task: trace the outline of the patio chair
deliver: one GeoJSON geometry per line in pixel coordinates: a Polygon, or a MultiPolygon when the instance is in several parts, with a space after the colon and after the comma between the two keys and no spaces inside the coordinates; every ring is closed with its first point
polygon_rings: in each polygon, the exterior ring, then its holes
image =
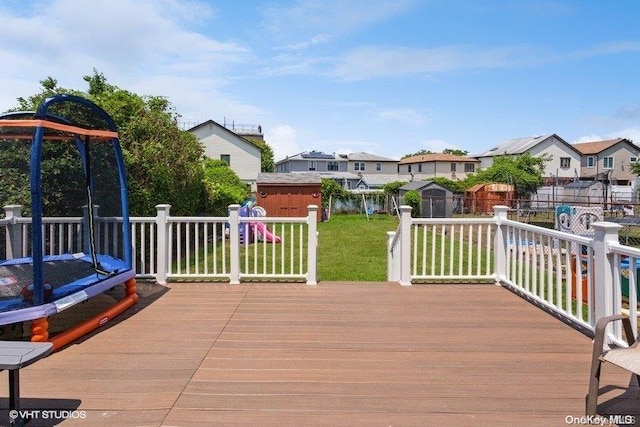
{"type": "Polygon", "coordinates": [[[635,378],[636,383],[640,386],[640,347],[638,344],[638,340],[634,337],[629,318],[622,315],[615,315],[601,318],[596,325],[589,388],[588,394],[586,398],[586,415],[596,415],[597,405],[597,400],[599,393],[599,382],[602,362],[607,362],[619,367],[632,373],[635,378]],[[629,346],[609,349],[604,349],[605,336],[606,328],[609,323],[618,320],[622,320],[625,334],[629,346]]]}

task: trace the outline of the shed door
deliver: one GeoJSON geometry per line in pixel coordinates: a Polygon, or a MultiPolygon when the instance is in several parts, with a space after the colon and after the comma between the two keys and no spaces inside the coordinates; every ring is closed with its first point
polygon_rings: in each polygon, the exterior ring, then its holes
{"type": "Polygon", "coordinates": [[[442,218],[446,217],[446,191],[438,189],[427,189],[422,191],[422,217],[431,218],[442,218]]]}
{"type": "Polygon", "coordinates": [[[279,200],[280,198],[279,212],[279,216],[284,217],[297,217],[301,216],[300,212],[302,212],[300,208],[302,196],[300,193],[300,187],[282,187],[280,190],[279,200]]]}

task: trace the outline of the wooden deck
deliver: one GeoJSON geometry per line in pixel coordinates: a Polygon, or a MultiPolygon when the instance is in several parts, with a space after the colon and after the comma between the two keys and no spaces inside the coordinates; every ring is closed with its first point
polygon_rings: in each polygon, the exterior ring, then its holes
{"type": "MultiPolygon", "coordinates": [[[[316,288],[300,284],[250,284],[236,285],[179,283],[168,286],[140,284],[141,302],[102,330],[21,371],[23,404],[26,409],[66,410],[82,419],[53,420],[40,418],[28,425],[129,426],[526,426],[565,426],[567,418],[583,416],[592,340],[513,294],[495,285],[419,285],[408,287],[384,283],[365,284],[321,283],[316,288]]],[[[615,385],[601,399],[600,412],[619,414],[640,411],[637,389],[619,397],[631,378],[623,372],[605,365],[601,385],[615,385]]],[[[7,375],[1,374],[0,391],[7,389],[7,375]]],[[[9,414],[3,410],[0,423],[5,426],[9,414]]]]}

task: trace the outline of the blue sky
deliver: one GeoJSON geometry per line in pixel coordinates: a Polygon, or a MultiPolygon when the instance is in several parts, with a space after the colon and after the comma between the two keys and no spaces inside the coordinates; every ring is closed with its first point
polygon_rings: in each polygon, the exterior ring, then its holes
{"type": "Polygon", "coordinates": [[[16,98],[39,93],[40,81],[51,75],[64,87],[87,90],[82,77],[97,69],[113,84],[142,95],[165,95],[187,123],[209,120],[262,125],[267,141],[274,149],[277,160],[306,150],[342,153],[363,151],[393,158],[422,150],[463,149],[474,155],[509,139],[555,133],[571,143],[625,136],[640,144],[640,2],[633,0],[602,1],[588,0],[305,0],[297,1],[75,0],[5,0],[0,3],[0,110],[16,107],[16,98]]]}

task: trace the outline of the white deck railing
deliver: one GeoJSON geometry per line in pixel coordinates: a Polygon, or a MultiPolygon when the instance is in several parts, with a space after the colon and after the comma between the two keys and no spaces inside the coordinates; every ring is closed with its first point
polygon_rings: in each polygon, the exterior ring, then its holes
{"type": "MultiPolygon", "coordinates": [[[[387,279],[405,285],[420,282],[468,282],[491,281],[508,288],[558,316],[592,333],[598,319],[612,314],[627,313],[634,318],[637,314],[640,250],[620,244],[618,234],[621,225],[604,222],[592,223],[593,236],[579,236],[517,222],[507,218],[508,207],[496,206],[494,217],[476,218],[411,218],[411,208],[402,205],[400,224],[396,232],[388,232],[387,279]]],[[[169,205],[158,205],[156,218],[131,218],[133,265],[138,277],[150,277],[161,283],[171,280],[223,280],[233,284],[249,280],[302,280],[309,284],[317,284],[317,206],[310,206],[308,216],[299,218],[240,217],[237,205],[231,205],[229,217],[171,217],[169,205]]],[[[86,252],[85,218],[43,218],[43,249],[46,254],[86,252]]],[[[5,243],[0,250],[3,259],[27,256],[31,253],[30,231],[31,219],[20,216],[20,206],[6,206],[4,219],[0,219],[0,237],[5,243]]],[[[103,253],[120,254],[122,219],[93,216],[98,220],[95,233],[98,250],[103,253]]],[[[622,341],[621,328],[616,325],[612,330],[612,340],[622,341]]],[[[634,321],[634,334],[638,330],[634,321]]]]}
{"type": "MultiPolygon", "coordinates": [[[[297,218],[253,217],[247,218],[239,216],[239,205],[230,205],[230,217],[171,217],[169,205],[158,205],[156,217],[130,217],[133,266],[138,278],[152,278],[163,285],[168,280],[223,280],[235,284],[243,280],[301,280],[311,285],[317,284],[317,206],[308,206],[308,216],[297,218]]],[[[43,218],[43,252],[48,255],[66,253],[87,252],[88,238],[85,225],[88,221],[82,217],[67,218],[43,218]]],[[[5,206],[5,218],[0,219],[0,239],[4,240],[0,259],[7,259],[30,256],[32,248],[30,238],[31,218],[21,216],[21,205],[5,206]]],[[[93,216],[96,220],[95,237],[98,252],[122,257],[122,217],[99,217],[97,209],[93,216]]]]}
{"type": "MultiPolygon", "coordinates": [[[[637,317],[638,297],[637,287],[640,268],[640,250],[619,244],[618,232],[621,226],[603,221],[591,224],[593,236],[584,237],[522,223],[507,219],[508,207],[495,206],[495,215],[490,218],[411,218],[411,207],[402,206],[398,231],[389,233],[388,254],[388,280],[405,285],[422,282],[475,281],[491,280],[514,291],[534,303],[575,325],[592,333],[598,319],[612,314],[627,313],[633,318],[637,317]]],[[[616,324],[609,338],[622,343],[622,329],[616,324]]],[[[634,334],[637,334],[637,323],[633,322],[634,334]]]]}

